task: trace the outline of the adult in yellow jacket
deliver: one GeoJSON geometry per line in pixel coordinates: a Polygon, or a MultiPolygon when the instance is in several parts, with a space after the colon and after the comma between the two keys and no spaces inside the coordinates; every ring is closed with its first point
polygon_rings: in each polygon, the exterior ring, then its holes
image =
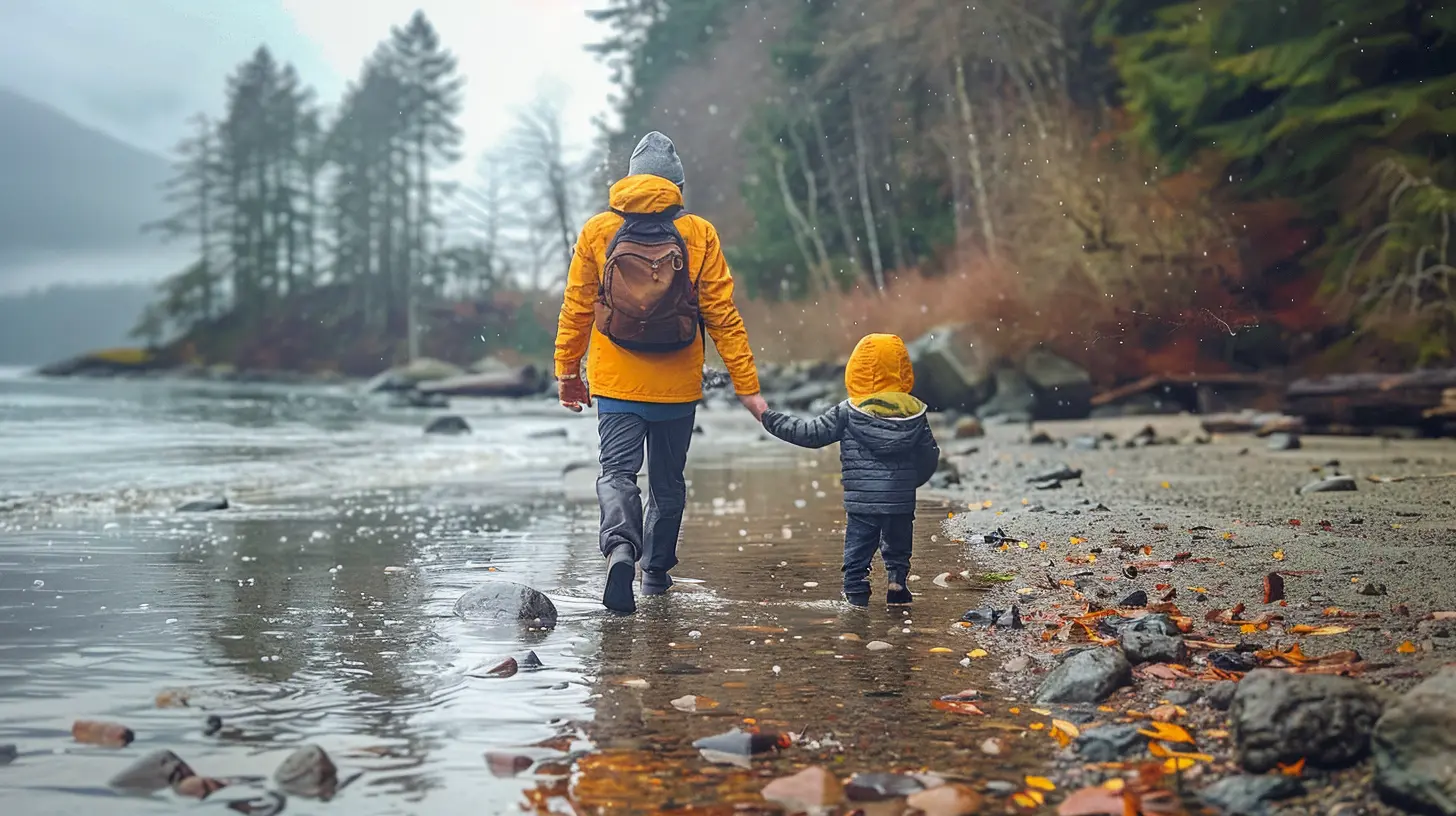
{"type": "MultiPolygon", "coordinates": [[[[642,594],[662,594],[669,589],[686,497],[684,473],[697,403],[701,400],[705,339],[671,352],[638,352],[617,345],[594,325],[594,312],[609,245],[624,221],[622,213],[654,214],[683,205],[684,168],[670,139],[655,131],[644,137],[631,155],[629,174],[611,187],[608,210],[587,221],[575,246],[556,334],[555,365],[561,405],[576,412],[597,402],[601,470],[596,484],[601,511],[600,548],[609,565],[603,605],[625,615],[635,611],[633,585],[636,561],[642,564],[642,594]],[[645,460],[650,488],[645,520],[636,477],[645,460]]],[[[740,401],[759,420],[765,410],[746,330],[733,301],[733,282],[714,227],[702,217],[683,213],[672,220],[687,247],[686,272],[695,278],[703,325],[725,363],[740,401]]]]}

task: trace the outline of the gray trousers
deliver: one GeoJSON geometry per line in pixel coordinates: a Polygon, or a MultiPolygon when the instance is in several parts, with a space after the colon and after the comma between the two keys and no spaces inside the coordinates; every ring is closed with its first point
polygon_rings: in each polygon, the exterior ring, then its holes
{"type": "Polygon", "coordinates": [[[676,548],[686,502],[685,465],[695,422],[692,415],[679,419],[653,422],[631,413],[599,413],[600,459],[601,471],[597,481],[597,492],[601,511],[600,546],[604,556],[617,546],[629,545],[644,571],[667,572],[677,565],[676,548]],[[644,463],[644,448],[647,467],[649,491],[645,520],[637,476],[644,463]]]}

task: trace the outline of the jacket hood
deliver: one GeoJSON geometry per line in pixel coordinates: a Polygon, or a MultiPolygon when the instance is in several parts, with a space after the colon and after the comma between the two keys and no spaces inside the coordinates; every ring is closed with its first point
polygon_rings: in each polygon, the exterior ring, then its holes
{"type": "Polygon", "coordinates": [[[609,196],[609,204],[612,209],[622,212],[641,213],[654,213],[661,212],[672,206],[683,206],[682,191],[672,182],[660,176],[648,174],[639,174],[626,176],[611,186],[609,196]]]}
{"type": "Polygon", "coordinates": [[[845,383],[848,396],[856,406],[871,396],[885,392],[908,394],[914,387],[914,373],[907,348],[900,337],[890,334],[869,334],[860,340],[851,354],[845,370],[845,383]]]}

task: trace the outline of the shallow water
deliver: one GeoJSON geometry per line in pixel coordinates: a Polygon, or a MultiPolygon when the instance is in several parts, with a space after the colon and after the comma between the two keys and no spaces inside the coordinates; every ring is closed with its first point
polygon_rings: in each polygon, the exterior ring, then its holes
{"type": "MultiPolygon", "coordinates": [[[[352,781],[329,803],[290,801],[288,812],[517,812],[529,788],[540,798],[564,792],[552,774],[496,775],[486,752],[546,759],[585,749],[651,759],[636,775],[643,790],[592,787],[590,772],[573,796],[622,813],[674,803],[715,804],[756,799],[755,773],[719,769],[694,755],[690,741],[754,720],[762,727],[806,732],[813,742],[759,763],[764,774],[812,755],[835,755],[842,771],[931,768],[950,773],[972,771],[968,757],[988,735],[1026,733],[931,709],[936,696],[986,683],[981,664],[959,665],[976,636],[948,625],[975,601],[973,594],[929,593],[913,611],[847,612],[838,602],[841,514],[833,454],[804,455],[760,438],[743,416],[704,411],[690,466],[691,493],[675,589],[624,620],[603,613],[590,467],[562,474],[563,465],[593,458],[594,423],[536,404],[461,404],[477,432],[465,438],[425,438],[419,431],[429,412],[387,409],[344,388],[312,389],[98,381],[50,382],[0,377],[0,744],[16,743],[22,757],[0,770],[0,794],[21,813],[60,813],[100,806],[122,815],[197,806],[170,793],[98,801],[110,776],[147,751],[172,748],[204,776],[247,778],[209,798],[209,809],[260,795],[277,763],[302,742],[324,746],[352,781]],[[516,580],[550,593],[562,615],[555,632],[480,628],[450,615],[456,597],[483,580],[516,580]],[[137,742],[119,751],[76,745],[68,730],[74,718],[110,719],[135,729],[137,742]],[[178,514],[169,509],[182,499],[225,492],[236,506],[220,513],[178,514]],[[484,669],[533,649],[547,668],[494,679],[484,669]],[[670,700],[700,694],[716,706],[697,713],[677,712],[670,700]],[[187,706],[158,707],[158,693],[185,689],[187,706]],[[681,783],[683,770],[707,775],[713,786],[681,783]],[[221,715],[224,730],[204,736],[207,715],[221,715]],[[863,648],[877,638],[894,646],[878,653],[863,648]]],[[[915,571],[926,577],[971,565],[962,548],[935,536],[943,509],[927,503],[918,530],[915,571]]],[[[1017,756],[1046,747],[1038,740],[974,769],[977,778],[1016,778],[1017,756]]]]}

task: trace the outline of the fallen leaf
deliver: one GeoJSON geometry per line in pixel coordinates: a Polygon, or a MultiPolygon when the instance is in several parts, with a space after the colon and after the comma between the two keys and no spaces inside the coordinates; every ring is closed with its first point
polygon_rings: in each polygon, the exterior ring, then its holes
{"type": "Polygon", "coordinates": [[[1325,636],[1342,634],[1350,631],[1350,627],[1346,626],[1333,625],[1319,626],[1319,627],[1307,625],[1296,625],[1289,630],[1294,634],[1300,634],[1316,636],[1325,636]]]}
{"type": "Polygon", "coordinates": [[[1306,763],[1306,758],[1301,758],[1295,762],[1287,764],[1278,762],[1277,766],[1281,773],[1286,776],[1297,777],[1301,776],[1306,763]]]}
{"type": "Polygon", "coordinates": [[[1040,791],[1032,790],[1025,790],[1013,794],[1012,800],[1019,807],[1024,809],[1033,810],[1042,806],[1045,804],[1045,796],[1040,791]]]}
{"type": "Polygon", "coordinates": [[[714,709],[718,707],[719,703],[709,698],[696,695],[688,695],[669,702],[677,710],[689,713],[714,709]]]}
{"type": "Polygon", "coordinates": [[[1332,606],[1326,608],[1322,611],[1322,615],[1326,617],[1341,618],[1355,618],[1359,617],[1358,613],[1349,612],[1336,607],[1332,606]]]}
{"type": "Polygon", "coordinates": [[[949,654],[954,653],[952,649],[945,647],[932,647],[929,651],[930,654],[949,654]]]}
{"type": "Polygon", "coordinates": [[[1197,765],[1197,760],[1190,757],[1182,757],[1180,756],[1167,758],[1162,766],[1166,773],[1176,773],[1193,768],[1197,765]]]}
{"type": "Polygon", "coordinates": [[[1053,727],[1050,733],[1053,738],[1059,743],[1060,747],[1065,748],[1075,739],[1080,736],[1080,731],[1075,725],[1067,721],[1053,718],[1052,723],[1053,727]]]}
{"type": "Polygon", "coordinates": [[[976,648],[966,654],[967,657],[974,659],[980,659],[988,656],[988,652],[985,650],[980,648],[976,648]]]}
{"type": "Polygon", "coordinates": [[[971,702],[938,699],[931,702],[933,708],[950,713],[984,716],[985,712],[971,702]]]}
{"type": "Polygon", "coordinates": [[[1285,560],[1285,554],[1283,550],[1276,550],[1273,554],[1273,558],[1278,561],[1282,561],[1285,560]]]}
{"type": "Polygon", "coordinates": [[[1056,785],[1049,779],[1045,777],[1035,776],[1026,776],[1024,781],[1028,788],[1038,790],[1050,792],[1056,790],[1056,785]]]}
{"type": "Polygon", "coordinates": [[[1417,648],[1413,642],[1408,640],[1403,642],[1397,647],[1396,651],[1401,654],[1416,654],[1417,648]]]}
{"type": "Polygon", "coordinates": [[[1164,704],[1156,707],[1149,712],[1150,716],[1156,721],[1168,723],[1182,716],[1186,715],[1187,711],[1177,705],[1169,704],[1164,704]]]}
{"type": "Polygon", "coordinates": [[[1154,721],[1147,728],[1141,729],[1137,732],[1154,740],[1160,740],[1165,742],[1194,744],[1194,738],[1182,727],[1171,723],[1154,721]]]}

